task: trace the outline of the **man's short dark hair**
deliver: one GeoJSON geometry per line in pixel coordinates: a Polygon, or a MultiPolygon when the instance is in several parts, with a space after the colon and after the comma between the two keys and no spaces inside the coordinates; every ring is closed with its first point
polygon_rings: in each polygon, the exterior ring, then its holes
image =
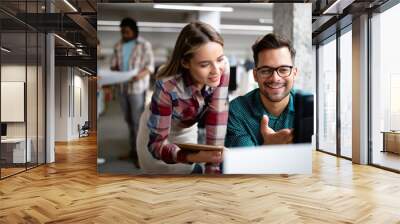
{"type": "Polygon", "coordinates": [[[134,19],[127,17],[122,20],[120,24],[120,28],[125,27],[129,27],[133,32],[134,30],[135,38],[137,38],[139,34],[139,32],[138,28],[137,23],[134,19]]]}
{"type": "Polygon", "coordinates": [[[270,34],[265,35],[262,39],[257,40],[252,46],[254,62],[256,67],[258,63],[258,54],[262,51],[268,49],[278,49],[283,47],[287,47],[289,49],[293,63],[295,56],[296,52],[293,47],[290,41],[287,39],[279,35],[270,33],[270,34]]]}

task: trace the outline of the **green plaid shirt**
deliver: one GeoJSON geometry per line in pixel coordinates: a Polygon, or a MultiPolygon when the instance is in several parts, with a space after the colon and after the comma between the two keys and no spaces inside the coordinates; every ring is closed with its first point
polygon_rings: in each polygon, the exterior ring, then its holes
{"type": "Polygon", "coordinates": [[[229,113],[227,130],[227,134],[225,140],[225,146],[228,147],[254,146],[263,144],[263,139],[260,130],[260,123],[263,115],[267,115],[269,118],[269,126],[275,131],[277,131],[286,128],[294,128],[294,97],[296,90],[292,89],[290,92],[290,97],[288,107],[277,117],[269,113],[264,107],[261,100],[259,90],[258,88],[242,96],[238,97],[230,102],[229,109],[229,113]]]}

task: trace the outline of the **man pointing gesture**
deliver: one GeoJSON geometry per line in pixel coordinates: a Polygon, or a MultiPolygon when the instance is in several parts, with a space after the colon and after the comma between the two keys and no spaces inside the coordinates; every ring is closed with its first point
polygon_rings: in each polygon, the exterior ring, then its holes
{"type": "Polygon", "coordinates": [[[265,114],[261,120],[260,129],[264,141],[264,145],[271,144],[287,144],[292,143],[293,139],[293,129],[287,129],[289,128],[282,129],[276,132],[271,128],[268,125],[269,119],[265,114]]]}

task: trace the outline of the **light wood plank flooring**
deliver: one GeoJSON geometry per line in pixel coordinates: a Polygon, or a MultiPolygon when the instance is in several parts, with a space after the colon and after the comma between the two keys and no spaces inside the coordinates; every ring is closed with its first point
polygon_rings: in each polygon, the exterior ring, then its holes
{"type": "Polygon", "coordinates": [[[146,177],[98,175],[96,171],[96,140],[94,136],[65,144],[56,144],[56,163],[40,167],[0,181],[0,223],[375,223],[400,223],[400,175],[368,166],[353,165],[351,162],[318,152],[314,152],[313,175],[294,175],[286,176],[280,175],[207,177],[201,176],[179,177],[146,177]]]}
{"type": "Polygon", "coordinates": [[[25,171],[25,167],[23,168],[1,168],[1,176],[2,178],[5,177],[15,174],[19,172],[25,171]]]}
{"type": "Polygon", "coordinates": [[[392,168],[393,169],[400,170],[400,154],[393,153],[389,152],[383,152],[376,150],[373,155],[373,163],[379,165],[386,167],[392,168]]]}

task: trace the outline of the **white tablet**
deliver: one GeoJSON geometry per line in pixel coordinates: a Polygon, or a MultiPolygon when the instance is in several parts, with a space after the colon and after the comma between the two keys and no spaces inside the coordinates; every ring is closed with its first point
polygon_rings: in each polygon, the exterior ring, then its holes
{"type": "Polygon", "coordinates": [[[224,146],[219,146],[209,145],[201,144],[183,143],[176,143],[176,145],[180,148],[184,150],[195,151],[222,151],[224,150],[224,146]]]}

